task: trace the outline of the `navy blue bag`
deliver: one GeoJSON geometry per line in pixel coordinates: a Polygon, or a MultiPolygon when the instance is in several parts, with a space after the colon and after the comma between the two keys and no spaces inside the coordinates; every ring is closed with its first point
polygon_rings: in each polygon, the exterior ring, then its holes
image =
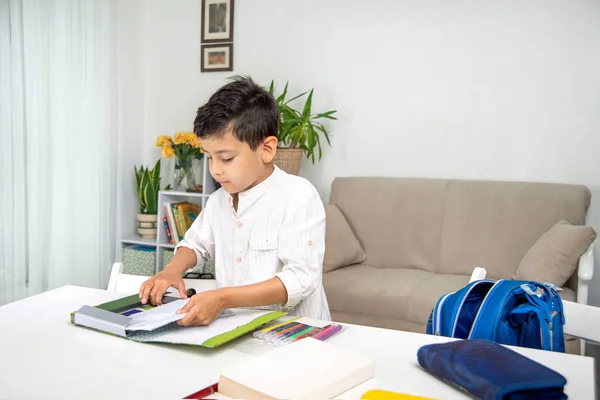
{"type": "Polygon", "coordinates": [[[481,399],[490,400],[500,399],[505,400],[544,399],[551,400],[559,400],[568,399],[563,390],[566,383],[566,378],[557,372],[508,348],[493,342],[479,339],[459,340],[449,342],[422,346],[417,353],[417,359],[422,368],[444,381],[481,399]]]}
{"type": "Polygon", "coordinates": [[[561,352],[565,351],[563,330],[564,318],[562,301],[552,284],[544,284],[532,281],[508,280],[493,280],[485,279],[472,282],[458,291],[446,294],[439,299],[430,315],[427,325],[427,333],[443,336],[465,339],[484,339],[503,344],[561,352]]]}

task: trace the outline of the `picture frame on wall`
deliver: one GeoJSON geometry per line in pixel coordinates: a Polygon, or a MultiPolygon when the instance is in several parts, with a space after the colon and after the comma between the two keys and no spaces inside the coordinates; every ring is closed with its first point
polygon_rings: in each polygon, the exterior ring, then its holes
{"type": "Polygon", "coordinates": [[[233,43],[225,43],[221,44],[201,45],[201,72],[210,72],[233,71],[233,43]]]}
{"type": "Polygon", "coordinates": [[[234,0],[202,0],[202,4],[201,43],[228,42],[233,41],[234,0]]]}

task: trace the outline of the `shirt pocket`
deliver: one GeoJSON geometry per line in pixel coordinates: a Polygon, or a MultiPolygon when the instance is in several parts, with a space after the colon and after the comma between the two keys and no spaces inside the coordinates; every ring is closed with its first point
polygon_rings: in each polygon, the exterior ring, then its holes
{"type": "Polygon", "coordinates": [[[251,250],[260,251],[278,250],[278,237],[277,232],[273,230],[268,231],[262,231],[256,232],[252,234],[249,240],[249,246],[251,250]]]}

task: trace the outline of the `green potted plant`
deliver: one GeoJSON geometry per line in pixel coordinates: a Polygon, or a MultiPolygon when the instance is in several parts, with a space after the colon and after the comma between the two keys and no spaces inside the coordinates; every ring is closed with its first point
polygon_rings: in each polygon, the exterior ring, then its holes
{"type": "MultiPolygon", "coordinates": [[[[136,180],[136,190],[140,205],[140,209],[137,218],[137,230],[142,238],[156,238],[158,201],[158,192],[160,189],[160,160],[158,160],[152,170],[141,165],[139,169],[134,165],[136,180]]],[[[164,189],[168,190],[170,185],[164,189]]]]}
{"type": "MultiPolygon", "coordinates": [[[[279,110],[279,143],[276,155],[273,162],[286,172],[297,175],[299,170],[303,154],[315,164],[315,154],[320,162],[322,155],[322,137],[330,145],[330,134],[322,123],[322,119],[337,120],[333,115],[338,111],[334,110],[312,114],[312,103],[314,88],[290,99],[286,100],[288,85],[287,82],[283,91],[276,99],[279,110]],[[301,111],[296,110],[289,104],[293,101],[298,99],[308,94],[301,111]]],[[[268,91],[274,96],[274,82],[272,81],[268,91]]]]}

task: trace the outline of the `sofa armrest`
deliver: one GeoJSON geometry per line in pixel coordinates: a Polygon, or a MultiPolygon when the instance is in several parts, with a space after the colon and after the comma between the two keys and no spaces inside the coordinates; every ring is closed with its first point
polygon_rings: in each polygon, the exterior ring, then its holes
{"type": "Polygon", "coordinates": [[[593,242],[580,258],[578,268],[577,302],[583,304],[587,304],[588,302],[589,283],[593,277],[594,269],[595,242],[593,242]]]}

